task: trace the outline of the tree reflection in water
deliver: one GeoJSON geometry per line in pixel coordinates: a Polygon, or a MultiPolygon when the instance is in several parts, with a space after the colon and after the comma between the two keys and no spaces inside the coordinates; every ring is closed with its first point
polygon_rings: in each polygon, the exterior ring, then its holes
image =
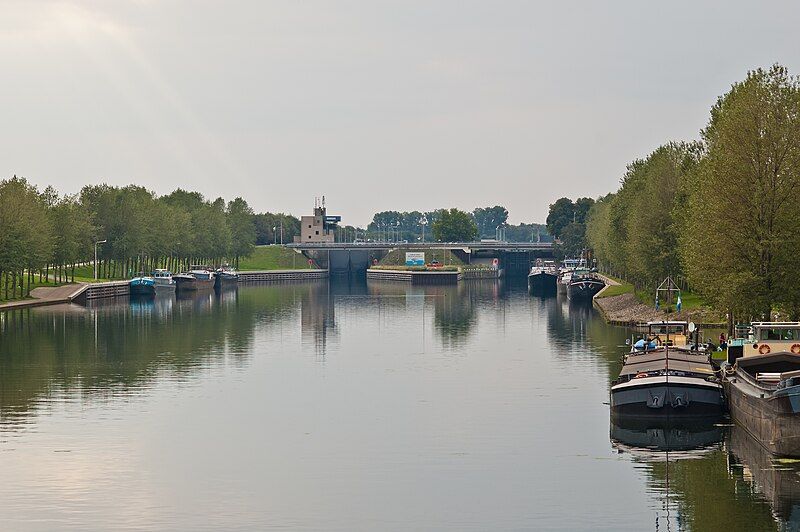
{"type": "Polygon", "coordinates": [[[287,310],[295,306],[296,293],[311,290],[309,286],[246,290],[200,293],[187,298],[123,299],[91,303],[87,306],[62,305],[0,313],[0,427],[29,423],[44,398],[56,394],[71,394],[97,401],[116,396],[130,395],[138,389],[149,387],[161,376],[168,375],[178,378],[191,378],[199,369],[223,362],[246,365],[251,350],[254,325],[260,321],[273,322],[290,316],[287,310]]]}

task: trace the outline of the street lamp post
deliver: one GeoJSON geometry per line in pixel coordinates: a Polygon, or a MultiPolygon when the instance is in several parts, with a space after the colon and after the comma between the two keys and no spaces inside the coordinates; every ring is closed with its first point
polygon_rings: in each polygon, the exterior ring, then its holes
{"type": "Polygon", "coordinates": [[[278,227],[274,225],[273,230],[274,244],[277,244],[277,231],[278,227]]]}
{"type": "Polygon", "coordinates": [[[106,243],[108,241],[104,239],[105,240],[96,241],[94,245],[94,278],[96,281],[98,277],[97,266],[97,248],[98,244],[106,243]]]}
{"type": "Polygon", "coordinates": [[[425,226],[427,225],[428,221],[425,215],[423,215],[420,220],[419,223],[421,224],[422,228],[422,242],[424,245],[425,241],[425,226]]]}

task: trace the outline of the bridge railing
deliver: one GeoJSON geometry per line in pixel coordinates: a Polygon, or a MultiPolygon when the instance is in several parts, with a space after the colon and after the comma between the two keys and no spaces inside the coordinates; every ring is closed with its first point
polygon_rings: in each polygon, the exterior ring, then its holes
{"type": "Polygon", "coordinates": [[[397,248],[404,249],[490,249],[507,250],[511,249],[528,250],[551,250],[554,244],[548,242],[482,242],[475,242],[359,242],[345,243],[341,242],[333,243],[294,243],[286,244],[286,247],[297,249],[393,249],[397,248]]]}

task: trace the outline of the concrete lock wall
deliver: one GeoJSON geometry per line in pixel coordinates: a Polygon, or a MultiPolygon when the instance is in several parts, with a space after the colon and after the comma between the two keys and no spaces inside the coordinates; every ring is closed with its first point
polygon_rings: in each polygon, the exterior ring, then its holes
{"type": "Polygon", "coordinates": [[[352,273],[365,272],[370,265],[374,254],[367,250],[330,250],[329,269],[332,273],[352,273]]]}

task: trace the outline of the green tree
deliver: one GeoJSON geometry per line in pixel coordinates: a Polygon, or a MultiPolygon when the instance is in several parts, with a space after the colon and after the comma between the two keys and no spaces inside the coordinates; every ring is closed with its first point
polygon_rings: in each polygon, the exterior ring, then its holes
{"type": "Polygon", "coordinates": [[[432,225],[432,230],[434,237],[437,241],[454,242],[473,241],[478,235],[478,231],[477,226],[470,214],[455,208],[447,210],[443,210],[438,218],[432,225]]]}
{"type": "Polygon", "coordinates": [[[41,268],[51,259],[53,252],[52,228],[48,212],[47,197],[40,193],[23,178],[14,177],[8,180],[0,181],[0,243],[0,275],[3,281],[4,298],[23,297],[30,292],[33,269],[41,268]]]}
{"type": "Polygon", "coordinates": [[[680,192],[697,163],[698,148],[695,144],[671,143],[658,148],[644,160],[632,166],[632,172],[625,184],[631,191],[624,194],[626,205],[624,211],[624,252],[626,259],[626,273],[640,285],[652,286],[660,282],[669,275],[676,276],[683,273],[678,245],[682,216],[686,211],[685,199],[680,192]]]}
{"type": "Polygon", "coordinates": [[[594,204],[595,200],[587,197],[583,197],[576,200],[574,203],[575,222],[579,223],[584,224],[589,211],[594,204]]]}
{"type": "Polygon", "coordinates": [[[233,258],[238,268],[239,257],[251,255],[256,239],[256,232],[254,220],[254,213],[245,200],[239,197],[227,204],[227,221],[230,228],[231,236],[231,247],[229,256],[233,258]]]}
{"type": "Polygon", "coordinates": [[[78,200],[77,196],[66,196],[58,200],[52,195],[52,204],[49,211],[54,240],[52,263],[58,266],[59,280],[64,280],[66,266],[70,265],[70,279],[74,282],[74,265],[91,257],[93,250],[93,238],[95,231],[89,210],[78,200]]]}
{"type": "Polygon", "coordinates": [[[473,210],[473,216],[477,225],[480,237],[495,237],[495,232],[498,227],[507,223],[509,213],[505,207],[497,205],[493,207],[477,208],[473,210]]]}
{"type": "Polygon", "coordinates": [[[800,264],[795,256],[800,244],[800,219],[797,215],[797,206],[800,201],[800,82],[782,66],[776,65],[767,70],[760,69],[750,72],[744,81],[734,84],[729,92],[720,98],[712,109],[710,121],[702,133],[707,151],[697,170],[696,180],[690,187],[690,210],[698,215],[689,218],[682,243],[683,256],[690,279],[719,306],[743,316],[768,316],[776,304],[784,305],[796,318],[800,309],[800,264]]]}
{"type": "Polygon", "coordinates": [[[580,257],[583,251],[586,247],[585,228],[585,224],[575,222],[567,225],[561,232],[561,238],[556,251],[557,256],[570,257],[580,257]]]}
{"type": "Polygon", "coordinates": [[[602,266],[606,267],[614,273],[621,271],[622,265],[618,264],[614,255],[614,250],[609,244],[610,222],[610,215],[611,205],[614,199],[615,194],[609,194],[596,201],[587,215],[586,222],[585,233],[587,245],[593,252],[594,256],[602,266]]]}
{"type": "Polygon", "coordinates": [[[546,221],[548,232],[556,238],[560,238],[563,229],[575,220],[575,206],[571,199],[563,197],[559,199],[549,207],[549,212],[546,221]]]}

